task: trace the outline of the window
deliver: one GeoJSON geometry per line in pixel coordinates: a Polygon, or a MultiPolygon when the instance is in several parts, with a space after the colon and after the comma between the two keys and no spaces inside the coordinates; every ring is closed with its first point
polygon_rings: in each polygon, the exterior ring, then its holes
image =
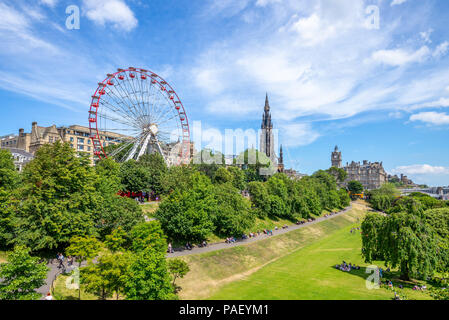
{"type": "Polygon", "coordinates": [[[88,151],[91,151],[91,147],[89,145],[87,148],[88,151]]]}
{"type": "Polygon", "coordinates": [[[84,144],[84,138],[79,138],[77,139],[78,143],[79,144],[84,144]]]}
{"type": "Polygon", "coordinates": [[[91,139],[88,139],[88,144],[91,144],[91,139]]]}
{"type": "Polygon", "coordinates": [[[78,145],[78,150],[84,150],[84,146],[82,145],[78,145]]]}
{"type": "Polygon", "coordinates": [[[75,147],[73,145],[73,144],[70,144],[71,148],[75,147]]]}
{"type": "Polygon", "coordinates": [[[53,141],[53,137],[49,137],[49,142],[52,143],[53,141]]]}
{"type": "Polygon", "coordinates": [[[74,142],[74,138],[72,137],[70,137],[70,142],[74,142]]]}

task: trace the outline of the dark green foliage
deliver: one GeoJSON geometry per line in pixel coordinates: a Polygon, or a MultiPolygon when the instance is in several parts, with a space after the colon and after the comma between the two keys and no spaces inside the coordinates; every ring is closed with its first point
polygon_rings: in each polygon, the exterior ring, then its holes
{"type": "Polygon", "coordinates": [[[151,221],[136,225],[131,231],[129,236],[131,240],[131,250],[134,252],[139,252],[148,248],[153,248],[159,252],[164,252],[167,250],[167,246],[166,237],[162,230],[159,221],[151,221]]]}
{"type": "Polygon", "coordinates": [[[115,253],[115,252],[119,251],[123,251],[125,247],[128,240],[128,237],[126,232],[120,227],[117,227],[119,228],[113,230],[110,235],[106,235],[104,243],[107,247],[110,250],[115,253]]]}
{"type": "Polygon", "coordinates": [[[346,180],[347,176],[347,172],[344,169],[340,168],[332,167],[325,171],[330,174],[335,178],[338,183],[342,183],[346,180]]]}
{"type": "Polygon", "coordinates": [[[227,168],[221,167],[217,169],[214,176],[214,182],[219,184],[228,183],[232,183],[233,181],[233,175],[226,169],[227,168]]]}
{"type": "Polygon", "coordinates": [[[362,184],[358,181],[352,181],[348,182],[348,189],[351,193],[352,194],[360,194],[362,193],[364,189],[362,184]]]}
{"type": "Polygon", "coordinates": [[[253,203],[255,207],[260,209],[259,214],[266,216],[269,210],[269,206],[268,197],[269,195],[266,187],[264,183],[257,181],[258,182],[254,181],[255,182],[250,182],[248,185],[248,190],[250,194],[252,203],[253,203]]]}
{"type": "Polygon", "coordinates": [[[197,172],[190,176],[190,188],[182,190],[176,190],[163,201],[154,215],[161,223],[163,229],[170,239],[181,241],[199,242],[205,240],[209,234],[214,228],[211,218],[217,207],[217,202],[214,196],[214,188],[209,178],[201,173],[197,172]]]}
{"type": "Polygon", "coordinates": [[[244,171],[237,167],[233,166],[229,167],[227,169],[232,175],[232,182],[233,186],[239,190],[244,190],[246,185],[246,177],[244,171]]]}
{"type": "Polygon", "coordinates": [[[255,217],[251,209],[249,201],[241,196],[238,189],[229,184],[223,184],[214,187],[217,201],[217,208],[211,217],[214,224],[216,233],[220,235],[227,236],[233,235],[236,236],[241,236],[243,233],[254,225],[255,217]]]}
{"type": "Polygon", "coordinates": [[[345,190],[339,190],[334,177],[327,172],[322,170],[317,172],[312,177],[305,177],[298,181],[290,179],[284,174],[278,173],[269,178],[266,183],[258,182],[249,182],[248,189],[257,215],[262,217],[268,215],[273,217],[284,218],[295,220],[302,218],[309,218],[313,216],[319,216],[324,209],[330,210],[342,208],[349,205],[350,200],[345,190]]]}
{"type": "Polygon", "coordinates": [[[95,227],[98,234],[101,240],[105,239],[105,236],[111,233],[113,229],[120,227],[126,232],[129,232],[133,226],[144,221],[144,216],[140,205],[136,201],[126,197],[117,196],[113,194],[103,196],[102,206],[97,210],[93,216],[96,222],[95,227]]]}
{"type": "Polygon", "coordinates": [[[9,150],[4,149],[0,149],[0,189],[11,190],[15,188],[19,182],[20,177],[16,169],[14,164],[12,155],[9,150]]]}
{"type": "Polygon", "coordinates": [[[70,238],[77,235],[82,236],[95,233],[94,213],[101,207],[101,198],[95,187],[97,177],[94,170],[89,164],[89,158],[77,157],[69,144],[56,143],[42,146],[36,153],[35,159],[28,164],[23,173],[23,185],[20,190],[21,205],[17,208],[14,228],[17,236],[10,240],[15,243],[27,245],[34,250],[56,248],[60,245],[68,243],[70,238]]]}
{"type": "Polygon", "coordinates": [[[18,246],[8,255],[8,262],[0,265],[0,300],[37,300],[42,296],[34,290],[45,284],[45,280],[47,275],[48,269],[45,263],[38,263],[39,258],[30,256],[28,247],[18,246]]]}
{"type": "Polygon", "coordinates": [[[177,294],[178,288],[175,283],[177,278],[183,278],[190,270],[188,264],[184,261],[180,259],[169,259],[167,263],[169,273],[171,274],[173,281],[172,280],[172,285],[175,290],[175,294],[176,292],[177,294]]]}
{"type": "Polygon", "coordinates": [[[372,190],[367,193],[368,198],[371,205],[374,209],[385,212],[391,208],[395,200],[399,195],[398,191],[393,184],[383,184],[380,188],[376,190],[372,190]]]}
{"type": "Polygon", "coordinates": [[[269,205],[269,209],[268,214],[272,217],[284,217],[288,218],[290,213],[287,209],[287,207],[285,203],[282,198],[276,195],[269,195],[268,200],[269,205]]]}
{"type": "Polygon", "coordinates": [[[132,255],[130,258],[129,264],[124,282],[124,288],[123,290],[128,300],[164,300],[175,299],[174,291],[170,281],[170,277],[167,268],[165,256],[166,252],[157,251],[153,248],[147,248],[132,255]]]}
{"type": "Polygon", "coordinates": [[[131,257],[129,253],[119,253],[109,254],[109,253],[99,257],[97,263],[89,263],[87,267],[82,268],[80,271],[80,281],[83,286],[84,284],[84,291],[94,294],[100,297],[100,299],[104,300],[109,297],[114,293],[116,294],[116,299],[119,299],[120,295],[124,292],[124,288],[126,284],[125,280],[131,257]]]}
{"type": "Polygon", "coordinates": [[[154,192],[158,195],[160,195],[164,192],[165,188],[163,184],[164,179],[164,175],[167,173],[168,169],[164,159],[159,153],[153,153],[141,156],[138,161],[138,164],[142,166],[148,173],[149,180],[148,181],[148,189],[141,189],[146,191],[150,190],[154,192]]]}
{"type": "Polygon", "coordinates": [[[138,192],[142,191],[151,192],[151,187],[149,182],[150,180],[150,175],[149,171],[135,160],[131,159],[126,162],[122,163],[120,169],[121,189],[126,192],[138,192]]]}
{"type": "Polygon", "coordinates": [[[399,267],[402,279],[407,280],[411,277],[424,279],[435,272],[446,254],[439,249],[436,233],[431,226],[427,224],[421,213],[408,212],[398,212],[382,218],[379,214],[369,214],[362,224],[363,246],[362,253],[368,263],[377,260],[383,260],[389,266],[394,267],[399,267]]]}

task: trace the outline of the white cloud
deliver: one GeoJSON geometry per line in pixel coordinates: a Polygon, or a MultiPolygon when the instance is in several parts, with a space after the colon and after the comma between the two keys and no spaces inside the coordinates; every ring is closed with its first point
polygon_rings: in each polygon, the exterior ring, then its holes
{"type": "Polygon", "coordinates": [[[434,58],[439,58],[445,55],[448,51],[449,46],[449,42],[447,41],[446,41],[437,46],[437,47],[432,54],[434,58]]]}
{"type": "Polygon", "coordinates": [[[408,175],[430,175],[449,174],[449,167],[437,166],[433,166],[426,164],[414,164],[416,165],[401,166],[397,167],[391,171],[393,174],[397,174],[402,173],[408,175]]]}
{"type": "MultiPolygon", "coordinates": [[[[390,49],[402,27],[401,21],[385,22],[380,30],[370,30],[365,27],[365,2],[361,0],[341,1],[321,0],[307,2],[283,1],[276,4],[269,13],[258,10],[260,17],[250,24],[240,25],[225,38],[210,43],[197,58],[187,73],[192,75],[194,84],[202,99],[208,101],[207,112],[213,115],[235,117],[232,112],[250,119],[257,119],[261,116],[253,111],[254,103],[245,103],[257,99],[259,108],[263,107],[264,94],[268,90],[272,107],[273,119],[288,121],[306,116],[327,120],[346,118],[368,111],[383,110],[390,112],[407,110],[410,106],[437,100],[448,85],[449,71],[445,68],[431,66],[425,70],[412,62],[430,63],[435,62],[431,55],[438,49],[428,46],[417,46],[422,41],[414,39],[401,43],[404,47],[390,49]],[[379,63],[395,66],[405,66],[409,68],[379,68],[379,63]],[[413,76],[404,77],[404,72],[413,71],[413,76]],[[223,110],[226,105],[230,106],[228,114],[223,110]]],[[[249,7],[241,11],[241,16],[258,8],[249,7]]],[[[236,1],[226,1],[228,7],[236,1]]]]}
{"type": "Polygon", "coordinates": [[[440,98],[439,100],[423,103],[414,105],[406,109],[411,111],[414,110],[428,108],[434,108],[449,107],[449,98],[440,98]]]}
{"type": "Polygon", "coordinates": [[[390,5],[393,6],[402,4],[406,2],[408,0],[393,0],[390,5]]]}
{"type": "Polygon", "coordinates": [[[12,7],[2,3],[0,3],[0,38],[4,44],[9,44],[0,47],[0,52],[20,52],[32,50],[38,48],[47,50],[52,53],[56,53],[58,51],[56,47],[50,43],[35,36],[30,19],[29,18],[40,20],[44,17],[37,11],[27,10],[25,15],[12,7]]]}
{"type": "Polygon", "coordinates": [[[410,117],[410,121],[414,122],[417,121],[426,122],[424,123],[435,125],[449,125],[449,115],[445,113],[429,112],[420,112],[422,113],[415,114],[410,117]]]}
{"type": "Polygon", "coordinates": [[[103,26],[107,23],[111,23],[115,28],[120,29],[127,31],[131,31],[133,29],[138,26],[138,21],[135,16],[133,12],[126,3],[122,0],[83,0],[83,3],[86,16],[95,23],[103,26]]]}
{"type": "Polygon", "coordinates": [[[279,3],[283,0],[257,0],[256,2],[256,6],[264,7],[271,4],[279,3]]]}
{"type": "Polygon", "coordinates": [[[40,3],[48,6],[53,7],[51,8],[55,7],[58,1],[59,0],[40,0],[40,3]]]}
{"type": "Polygon", "coordinates": [[[304,146],[312,143],[318,139],[321,135],[313,129],[311,125],[307,123],[280,123],[280,133],[281,131],[283,145],[293,147],[304,146]]]}
{"type": "Polygon", "coordinates": [[[322,22],[320,17],[316,13],[306,18],[301,18],[292,25],[291,29],[297,32],[300,36],[303,41],[308,45],[312,46],[325,41],[329,38],[334,36],[337,31],[337,27],[333,25],[327,25],[322,22]]]}
{"type": "Polygon", "coordinates": [[[411,63],[416,62],[422,62],[430,56],[431,52],[427,46],[424,46],[416,51],[409,51],[402,49],[384,50],[380,50],[373,53],[372,58],[374,61],[378,62],[392,66],[400,66],[411,63]]]}
{"type": "Polygon", "coordinates": [[[423,40],[427,43],[431,43],[432,42],[430,38],[430,36],[433,32],[434,30],[432,29],[427,30],[429,31],[420,32],[420,35],[423,40]]]}

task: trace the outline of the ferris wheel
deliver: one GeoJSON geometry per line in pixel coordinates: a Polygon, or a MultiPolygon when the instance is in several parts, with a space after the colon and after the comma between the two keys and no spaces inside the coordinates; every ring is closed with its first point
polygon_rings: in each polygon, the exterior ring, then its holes
{"type": "Polygon", "coordinates": [[[138,160],[142,155],[157,152],[163,157],[168,166],[188,163],[190,159],[190,135],[188,119],[182,103],[175,91],[166,81],[155,73],[144,69],[131,67],[127,69],[119,69],[116,73],[108,74],[106,79],[99,83],[91,102],[89,113],[89,119],[90,137],[92,141],[94,150],[94,156],[99,159],[106,157],[111,157],[121,162],[133,159],[138,160]]]}

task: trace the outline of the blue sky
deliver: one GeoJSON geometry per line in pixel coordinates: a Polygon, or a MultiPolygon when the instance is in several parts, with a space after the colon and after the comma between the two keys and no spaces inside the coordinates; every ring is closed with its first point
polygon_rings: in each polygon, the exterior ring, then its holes
{"type": "Polygon", "coordinates": [[[309,0],[190,0],[145,1],[141,0],[0,0],[0,106],[1,110],[0,135],[15,133],[22,127],[29,131],[33,120],[42,125],[87,124],[87,113],[90,100],[98,82],[117,69],[131,66],[149,69],[165,77],[176,90],[186,107],[190,122],[201,121],[203,130],[203,145],[215,146],[208,138],[210,133],[239,128],[259,129],[266,91],[269,95],[274,124],[279,130],[279,141],[284,146],[286,166],[307,173],[330,166],[330,153],[336,144],[342,149],[344,162],[368,160],[382,161],[388,173],[405,173],[417,182],[432,185],[449,185],[449,28],[449,2],[445,0],[309,0]],[[68,30],[65,25],[68,5],[77,5],[81,10],[80,30],[68,30]],[[373,6],[379,11],[378,28],[375,12],[373,6]]]}

